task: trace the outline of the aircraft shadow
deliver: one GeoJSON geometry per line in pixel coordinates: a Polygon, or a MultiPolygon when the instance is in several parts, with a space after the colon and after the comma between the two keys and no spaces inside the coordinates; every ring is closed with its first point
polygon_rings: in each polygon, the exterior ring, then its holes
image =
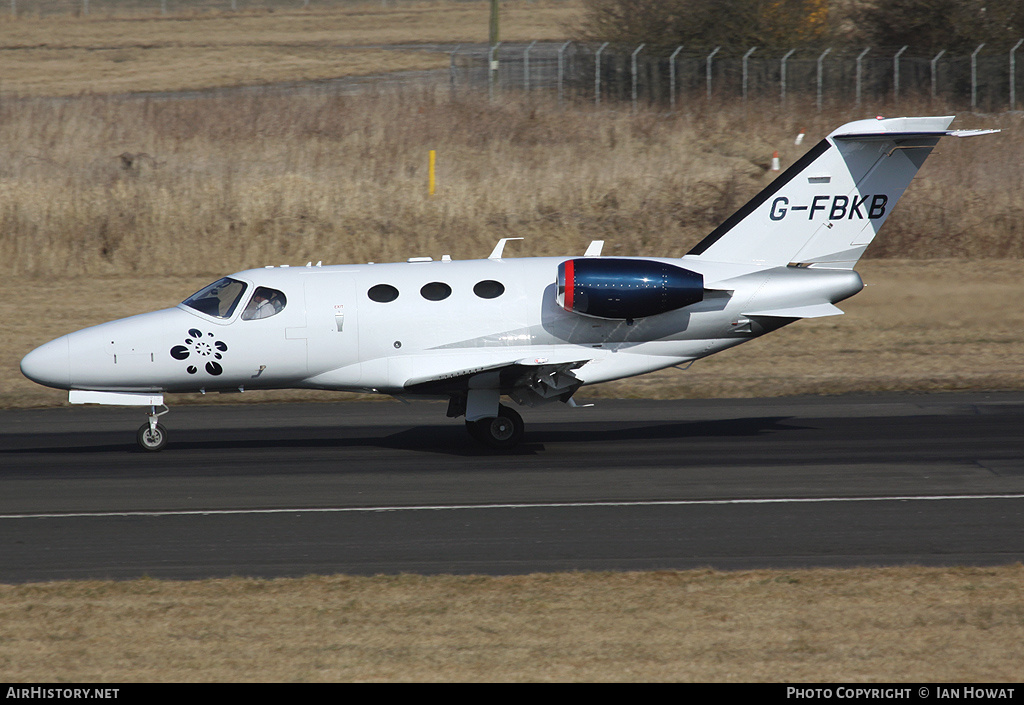
{"type": "Polygon", "coordinates": [[[528,424],[523,443],[510,451],[493,450],[475,443],[461,426],[414,426],[387,434],[358,436],[346,435],[346,426],[328,429],[336,436],[311,436],[309,428],[267,429],[169,430],[171,436],[166,450],[152,456],[139,448],[130,440],[133,435],[129,430],[90,435],[95,440],[126,439],[115,443],[77,443],[70,445],[42,445],[38,435],[31,436],[31,445],[20,446],[9,438],[0,445],[0,455],[49,454],[62,456],[79,454],[130,453],[141,456],[157,458],[183,451],[277,449],[303,450],[361,448],[432,453],[463,457],[528,456],[544,452],[549,444],[584,443],[593,449],[625,443],[631,444],[679,439],[756,437],[768,433],[798,430],[805,427],[788,423],[793,417],[777,416],[703,421],[677,421],[644,423],[628,422],[623,426],[602,422],[542,423],[528,424]]]}

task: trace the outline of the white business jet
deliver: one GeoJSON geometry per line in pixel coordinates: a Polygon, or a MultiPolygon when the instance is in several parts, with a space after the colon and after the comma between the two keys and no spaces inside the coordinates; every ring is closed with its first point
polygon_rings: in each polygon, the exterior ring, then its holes
{"type": "Polygon", "coordinates": [[[163,394],[295,388],[373,392],[397,396],[448,399],[448,417],[465,416],[468,433],[482,444],[501,449],[514,447],[524,436],[523,418],[500,398],[530,407],[555,401],[571,404],[579,387],[683,365],[748,341],[800,319],[842,314],[835,304],[859,292],[864,284],[853,268],[928,155],[942,136],[968,137],[996,130],[947,130],[953,116],[858,120],[836,129],[680,259],[604,257],[598,240],[580,257],[506,258],[504,238],[485,261],[415,258],[403,263],[265,268],[242,271],[216,281],[172,308],[106,323],[63,336],[32,351],[21,362],[22,373],[37,383],[69,391],[70,403],[148,406],[148,421],[137,432],[138,445],[151,452],[166,445],[163,394]]]}

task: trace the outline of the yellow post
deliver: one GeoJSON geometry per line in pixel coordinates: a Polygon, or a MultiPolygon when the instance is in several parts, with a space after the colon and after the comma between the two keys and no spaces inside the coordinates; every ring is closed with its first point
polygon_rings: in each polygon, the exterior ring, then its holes
{"type": "Polygon", "coordinates": [[[429,150],[429,168],[428,172],[429,190],[429,195],[432,196],[435,194],[435,168],[436,154],[435,150],[429,150]]]}

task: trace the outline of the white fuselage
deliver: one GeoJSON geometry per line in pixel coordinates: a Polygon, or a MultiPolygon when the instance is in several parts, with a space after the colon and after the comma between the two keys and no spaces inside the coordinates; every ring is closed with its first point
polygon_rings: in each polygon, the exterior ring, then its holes
{"type": "Polygon", "coordinates": [[[677,310],[631,321],[599,319],[566,311],[555,300],[556,269],[568,257],[553,257],[250,269],[230,276],[247,285],[240,303],[228,317],[211,316],[185,304],[88,328],[47,343],[28,355],[21,365],[26,375],[40,383],[64,389],[154,393],[286,388],[312,388],[401,394],[414,385],[533,358],[545,361],[589,360],[574,372],[585,385],[641,374],[713,354],[777,328],[802,316],[772,318],[744,314],[834,303],[861,291],[861,278],[852,270],[782,267],[760,268],[692,259],[647,258],[679,265],[704,275],[705,300],[677,310]],[[288,304],[274,316],[245,320],[241,311],[258,286],[284,293],[288,304]],[[388,302],[373,301],[367,293],[378,284],[395,288],[399,296],[388,302]],[[437,283],[451,291],[437,301],[424,296],[422,287],[437,283]],[[473,291],[482,282],[491,283],[481,289],[490,299],[473,291]],[[493,297],[496,281],[504,291],[493,297]]]}

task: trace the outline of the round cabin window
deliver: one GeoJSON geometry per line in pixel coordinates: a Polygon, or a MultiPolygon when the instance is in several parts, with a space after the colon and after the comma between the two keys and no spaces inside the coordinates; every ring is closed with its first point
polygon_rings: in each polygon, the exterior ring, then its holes
{"type": "Polygon", "coordinates": [[[379,284],[370,288],[367,293],[368,297],[375,302],[384,303],[391,302],[398,298],[399,292],[395,287],[387,284],[379,284]]]}
{"type": "Polygon", "coordinates": [[[492,280],[485,280],[476,284],[473,289],[474,293],[479,297],[486,299],[492,299],[500,296],[505,292],[505,287],[500,282],[492,280]]]}
{"type": "Polygon", "coordinates": [[[452,294],[452,290],[450,286],[441,282],[432,282],[423,286],[420,291],[421,295],[426,299],[432,301],[439,301],[445,299],[452,294]]]}

